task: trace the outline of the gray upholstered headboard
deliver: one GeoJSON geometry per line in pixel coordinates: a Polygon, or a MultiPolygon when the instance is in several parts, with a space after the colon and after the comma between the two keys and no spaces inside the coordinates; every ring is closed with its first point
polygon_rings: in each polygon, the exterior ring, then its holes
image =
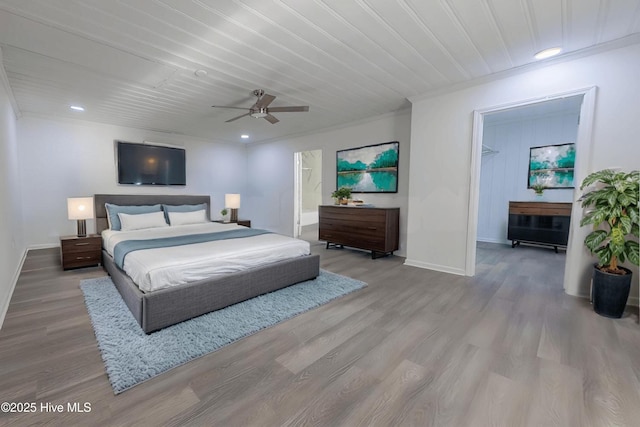
{"type": "Polygon", "coordinates": [[[94,209],[96,224],[96,233],[99,234],[104,230],[108,228],[107,211],[106,213],[105,203],[120,205],[143,205],[166,204],[174,205],[207,203],[209,208],[207,212],[207,217],[210,218],[210,196],[206,195],[149,195],[127,194],[94,194],[94,209]]]}

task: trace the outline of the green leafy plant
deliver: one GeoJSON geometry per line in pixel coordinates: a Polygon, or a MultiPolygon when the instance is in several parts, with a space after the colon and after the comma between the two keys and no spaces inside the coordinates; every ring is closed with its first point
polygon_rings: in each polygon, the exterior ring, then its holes
{"type": "Polygon", "coordinates": [[[627,260],[636,265],[640,265],[639,246],[638,242],[640,214],[638,204],[640,198],[639,193],[640,173],[636,171],[625,173],[607,169],[590,174],[585,178],[580,188],[582,190],[591,186],[595,186],[580,198],[583,207],[590,208],[585,214],[580,223],[581,226],[592,224],[594,230],[585,239],[584,243],[589,250],[598,257],[599,262],[598,267],[603,271],[615,274],[627,274],[617,266],[627,260]],[[635,236],[635,240],[630,237],[635,236]]]}
{"type": "Polygon", "coordinates": [[[331,196],[331,197],[339,200],[349,199],[351,196],[351,189],[346,187],[341,187],[333,192],[331,196]]]}
{"type": "Polygon", "coordinates": [[[223,208],[220,212],[221,216],[225,217],[228,213],[228,210],[225,208],[223,208]]]}
{"type": "Polygon", "coordinates": [[[539,195],[543,194],[543,192],[546,188],[543,184],[538,183],[531,185],[531,187],[530,188],[534,190],[535,194],[539,195]]]}

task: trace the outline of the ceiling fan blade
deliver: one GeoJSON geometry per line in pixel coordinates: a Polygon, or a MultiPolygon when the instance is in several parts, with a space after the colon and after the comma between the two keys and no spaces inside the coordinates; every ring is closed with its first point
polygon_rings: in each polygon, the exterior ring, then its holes
{"type": "Polygon", "coordinates": [[[232,122],[243,117],[251,115],[249,114],[251,113],[248,113],[238,116],[226,121],[226,123],[232,122]]]}
{"type": "Polygon", "coordinates": [[[269,113],[270,112],[308,112],[309,110],[309,106],[285,106],[283,107],[274,107],[268,108],[269,113]]]}
{"type": "Polygon", "coordinates": [[[230,106],[215,106],[215,105],[211,107],[214,108],[221,108],[232,109],[249,110],[249,108],[236,107],[230,106]]]}
{"type": "Polygon", "coordinates": [[[252,108],[257,109],[264,108],[268,106],[276,97],[272,95],[268,94],[264,94],[256,103],[252,108]]]}
{"type": "Polygon", "coordinates": [[[263,118],[268,121],[269,121],[272,125],[280,121],[275,117],[270,114],[268,114],[263,118]]]}

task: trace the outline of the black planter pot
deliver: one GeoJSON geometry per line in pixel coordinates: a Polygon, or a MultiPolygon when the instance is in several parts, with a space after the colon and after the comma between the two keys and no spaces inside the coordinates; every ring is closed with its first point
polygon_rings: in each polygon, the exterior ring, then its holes
{"type": "Polygon", "coordinates": [[[628,273],[624,275],[620,275],[608,273],[600,270],[594,264],[593,273],[593,296],[593,307],[595,312],[602,316],[613,318],[621,318],[625,308],[628,299],[632,277],[632,271],[623,267],[619,267],[628,273]]]}

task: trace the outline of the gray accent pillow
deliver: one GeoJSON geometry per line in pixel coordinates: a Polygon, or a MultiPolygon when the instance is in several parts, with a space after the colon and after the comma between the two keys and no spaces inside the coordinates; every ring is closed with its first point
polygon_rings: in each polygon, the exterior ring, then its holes
{"type": "Polygon", "coordinates": [[[131,214],[142,214],[162,211],[162,205],[158,204],[154,205],[128,206],[123,206],[105,203],[105,206],[110,229],[116,231],[121,231],[121,224],[119,216],[118,218],[118,213],[131,214]]]}

